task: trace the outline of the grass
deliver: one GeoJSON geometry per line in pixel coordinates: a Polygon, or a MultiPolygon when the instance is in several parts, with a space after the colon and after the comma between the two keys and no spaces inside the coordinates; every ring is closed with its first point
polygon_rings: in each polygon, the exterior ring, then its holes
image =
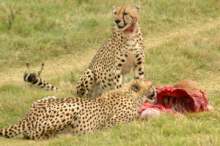
{"type": "MultiPolygon", "coordinates": [[[[75,86],[78,79],[81,74],[88,66],[92,58],[100,46],[107,40],[111,33],[111,29],[113,25],[112,16],[112,6],[115,5],[129,4],[134,6],[141,5],[142,9],[139,18],[139,23],[142,28],[146,48],[145,69],[145,78],[153,81],[155,86],[162,86],[171,85],[182,79],[189,79],[197,81],[203,89],[207,92],[210,99],[210,103],[215,109],[215,113],[200,113],[189,115],[185,118],[169,115],[165,115],[146,121],[136,121],[126,124],[119,125],[114,128],[80,136],[61,135],[57,138],[41,141],[23,140],[20,135],[12,139],[0,138],[1,145],[118,145],[220,145],[220,131],[219,127],[220,111],[220,52],[220,2],[217,0],[162,0],[158,1],[152,0],[107,1],[95,0],[91,1],[85,0],[43,0],[33,1],[23,0],[19,1],[9,0],[2,0],[0,4],[0,91],[0,128],[7,127],[20,121],[26,114],[31,104],[35,101],[50,95],[53,95],[59,98],[65,97],[76,96],[75,86]],[[27,69],[25,64],[30,62],[30,71],[35,72],[39,71],[43,62],[45,65],[41,75],[46,80],[62,89],[60,93],[48,92],[43,90],[29,85],[21,81],[22,76],[27,69]]],[[[133,79],[130,75],[128,80],[133,79]]]]}

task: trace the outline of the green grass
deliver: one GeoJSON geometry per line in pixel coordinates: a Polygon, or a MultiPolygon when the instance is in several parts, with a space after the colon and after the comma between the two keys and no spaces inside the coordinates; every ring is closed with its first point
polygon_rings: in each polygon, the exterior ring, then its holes
{"type": "MultiPolygon", "coordinates": [[[[139,18],[139,23],[142,28],[146,47],[145,70],[145,78],[153,81],[155,86],[162,86],[171,85],[182,79],[189,79],[197,81],[204,90],[208,93],[210,104],[215,108],[215,112],[211,114],[207,113],[201,113],[189,115],[185,118],[171,115],[165,115],[146,121],[136,121],[126,124],[119,125],[114,128],[80,136],[62,135],[58,137],[43,141],[22,140],[20,135],[12,139],[8,139],[0,137],[1,145],[118,145],[213,145],[220,145],[220,131],[219,127],[220,123],[220,58],[220,8],[220,4],[219,0],[162,0],[158,1],[154,0],[145,0],[141,1],[135,0],[108,1],[104,2],[100,0],[39,0],[35,1],[23,0],[18,1],[10,0],[2,0],[0,4],[0,43],[1,47],[0,52],[0,128],[7,127],[20,121],[26,114],[31,104],[35,101],[50,95],[60,98],[66,97],[77,96],[75,88],[77,81],[81,74],[88,66],[92,58],[96,52],[104,43],[110,35],[113,24],[112,17],[112,6],[115,5],[129,4],[134,6],[141,5],[142,9],[139,18]],[[35,72],[39,71],[43,61],[45,65],[41,76],[54,85],[62,89],[60,93],[48,92],[36,87],[30,85],[21,81],[22,76],[27,69],[25,64],[30,62],[30,71],[35,72]]],[[[133,78],[131,74],[128,79],[129,81],[133,78]]]]}

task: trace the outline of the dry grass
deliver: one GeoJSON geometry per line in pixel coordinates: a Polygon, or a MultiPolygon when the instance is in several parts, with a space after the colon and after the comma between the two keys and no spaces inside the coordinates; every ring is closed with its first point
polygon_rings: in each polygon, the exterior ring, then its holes
{"type": "MultiPolygon", "coordinates": [[[[45,97],[51,95],[57,96],[58,98],[76,96],[75,89],[75,85],[80,75],[88,66],[93,56],[97,50],[107,39],[110,35],[113,23],[111,13],[112,6],[128,3],[132,5],[142,5],[142,10],[140,16],[140,24],[143,30],[145,45],[146,45],[145,74],[146,78],[153,81],[155,86],[173,85],[176,81],[183,79],[189,79],[197,81],[200,85],[208,94],[210,98],[210,104],[214,106],[215,110],[214,114],[202,113],[190,115],[185,118],[165,115],[148,121],[137,121],[124,125],[119,125],[112,129],[108,129],[90,134],[79,136],[61,135],[57,138],[41,141],[23,140],[20,135],[13,139],[0,138],[1,145],[220,145],[219,137],[220,101],[220,23],[219,12],[220,14],[220,4],[218,0],[196,0],[192,1],[176,0],[169,1],[165,0],[157,1],[153,0],[143,1],[109,1],[104,3],[99,0],[87,1],[89,0],[75,0],[71,1],[57,0],[22,1],[2,0],[0,8],[0,34],[1,32],[0,41],[1,46],[0,55],[0,128],[6,127],[16,123],[24,117],[27,112],[29,107],[34,101],[45,97]],[[51,92],[47,92],[43,90],[29,85],[21,81],[24,71],[27,71],[25,63],[29,62],[31,72],[40,70],[41,63],[44,62],[45,66],[41,76],[54,85],[62,88],[62,92],[57,93],[51,92]],[[10,27],[9,18],[15,16],[10,27]]],[[[133,79],[131,74],[129,80],[133,79]]]]}

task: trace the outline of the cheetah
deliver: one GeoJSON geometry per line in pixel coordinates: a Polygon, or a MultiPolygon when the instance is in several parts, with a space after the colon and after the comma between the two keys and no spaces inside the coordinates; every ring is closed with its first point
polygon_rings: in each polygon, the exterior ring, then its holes
{"type": "Polygon", "coordinates": [[[81,75],[76,87],[77,93],[80,97],[85,97],[93,99],[99,97],[103,93],[110,90],[119,88],[127,81],[127,76],[130,72],[133,67],[134,74],[134,79],[140,79],[144,78],[144,68],[145,48],[142,34],[141,29],[138,23],[138,15],[142,7],[133,7],[129,5],[124,5],[119,7],[113,6],[113,13],[114,25],[111,36],[106,42],[98,51],[92,60],[90,64],[88,69],[81,75]]]}
{"type": "Polygon", "coordinates": [[[36,140],[41,139],[45,139],[56,136],[64,132],[74,134],[72,135],[84,134],[89,132],[93,132],[97,130],[101,130],[107,128],[111,128],[120,123],[129,122],[137,118],[138,112],[138,108],[147,100],[156,100],[156,89],[152,85],[151,81],[144,79],[135,79],[130,82],[125,84],[122,88],[106,92],[96,99],[82,98],[77,97],[73,98],[60,98],[50,97],[39,100],[33,103],[28,113],[25,118],[16,124],[7,128],[0,129],[0,135],[9,138],[11,138],[21,133],[23,134],[25,138],[36,140]]]}
{"type": "Polygon", "coordinates": [[[23,81],[28,82],[32,84],[40,87],[46,89],[44,90],[49,90],[57,92],[60,90],[56,87],[55,87],[47,82],[43,79],[39,77],[37,77],[35,73],[28,73],[23,76],[23,81]]]}

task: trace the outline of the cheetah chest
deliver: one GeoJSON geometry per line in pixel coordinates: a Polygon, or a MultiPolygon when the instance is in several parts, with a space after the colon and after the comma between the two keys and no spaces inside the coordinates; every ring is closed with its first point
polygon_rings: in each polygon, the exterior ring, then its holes
{"type": "Polygon", "coordinates": [[[122,53],[127,55],[125,56],[127,56],[125,60],[126,60],[124,64],[122,66],[122,74],[127,74],[132,70],[130,69],[134,68],[137,62],[136,56],[139,52],[140,48],[139,44],[134,41],[127,41],[125,47],[124,45],[122,53]]]}

